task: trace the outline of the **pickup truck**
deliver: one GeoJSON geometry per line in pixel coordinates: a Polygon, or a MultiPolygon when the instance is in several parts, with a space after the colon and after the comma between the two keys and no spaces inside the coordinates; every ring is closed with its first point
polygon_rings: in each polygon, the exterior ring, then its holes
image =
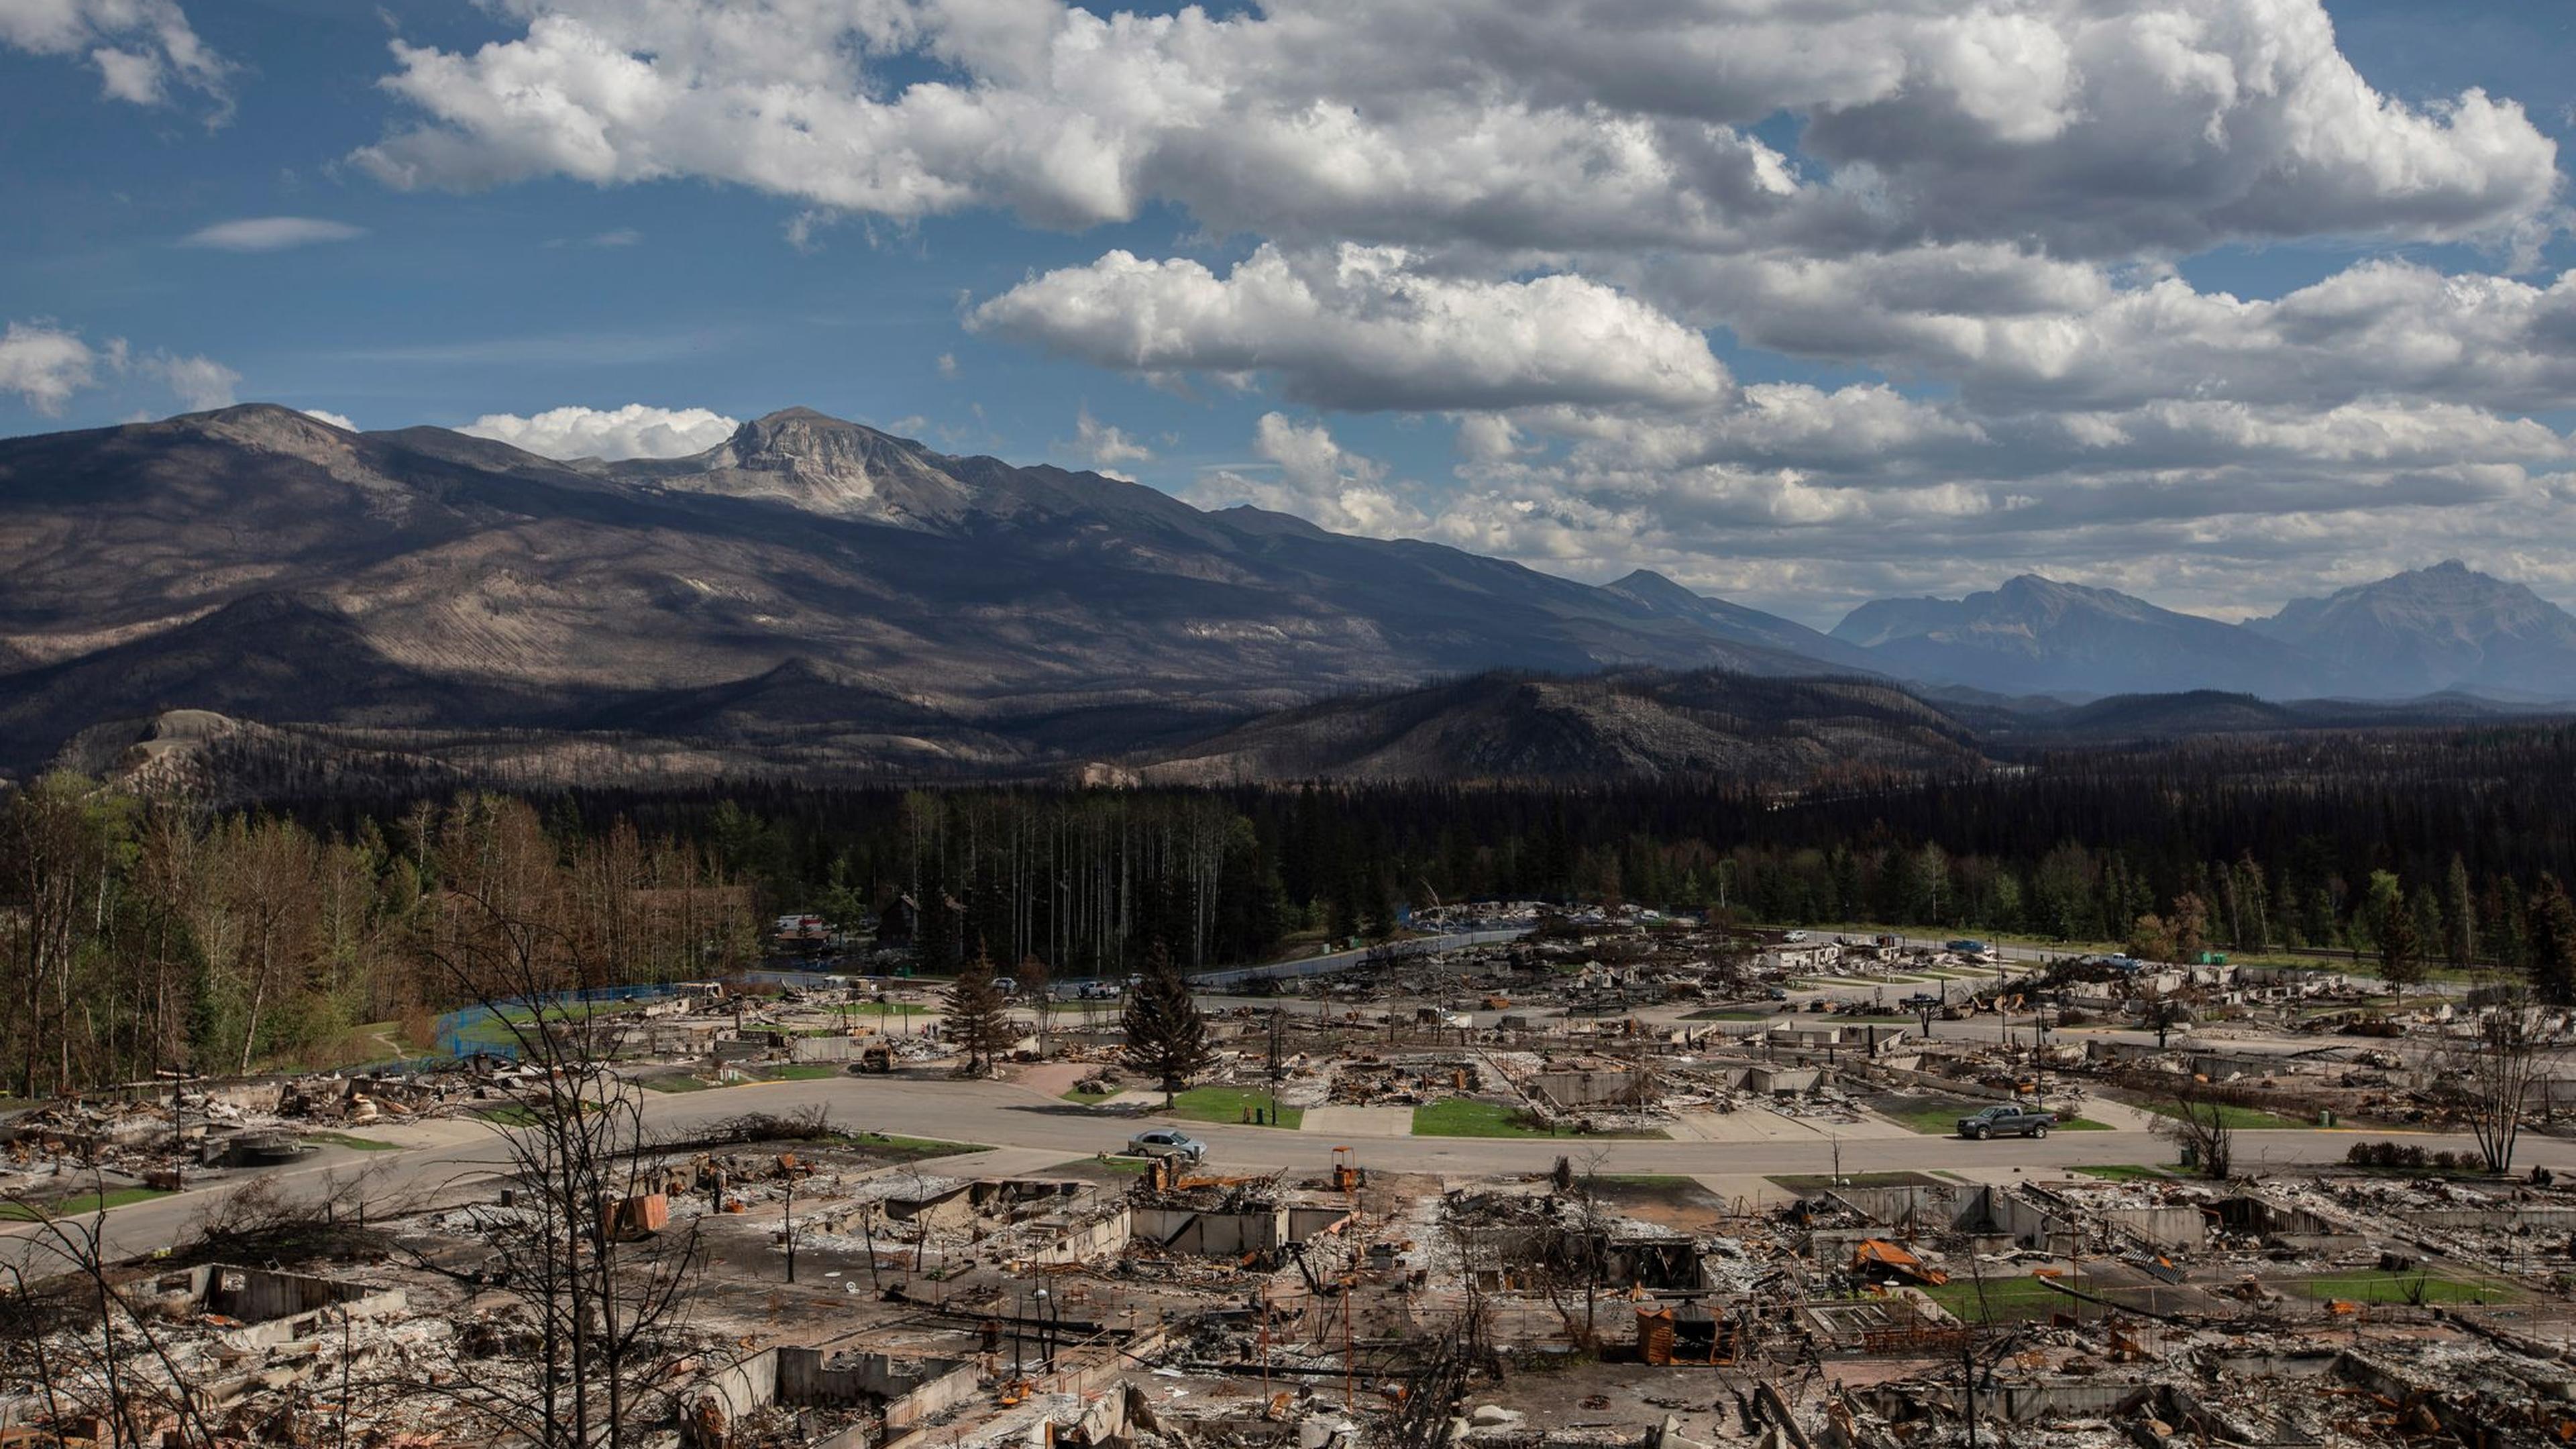
{"type": "Polygon", "coordinates": [[[2054,1113],[2004,1104],[1984,1109],[1976,1114],[1958,1119],[1957,1130],[1960,1137],[1973,1140],[1984,1140],[2003,1135],[2016,1135],[2031,1138],[2045,1138],[2055,1124],[2054,1113]]]}

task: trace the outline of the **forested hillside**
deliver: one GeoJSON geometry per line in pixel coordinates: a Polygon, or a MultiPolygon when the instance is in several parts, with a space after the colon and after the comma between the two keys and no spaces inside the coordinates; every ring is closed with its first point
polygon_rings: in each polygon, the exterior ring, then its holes
{"type": "Polygon", "coordinates": [[[2222,740],[2169,749],[2051,754],[2008,771],[1788,796],[1713,783],[1543,790],[1370,786],[1227,790],[826,790],[754,782],[723,790],[280,801],[262,812],[219,815],[53,775],[0,806],[0,1068],[18,1092],[144,1078],[164,1067],[228,1073],[457,1004],[461,985],[438,970],[449,934],[499,891],[534,921],[568,981],[599,984],[717,975],[751,962],[770,912],[813,909],[842,921],[900,917],[934,974],[976,952],[1070,976],[1130,970],[1158,942],[1192,968],[1261,959],[1298,932],[1385,936],[1409,904],[1500,897],[1627,901],[1783,923],[1864,920],[2136,944],[2157,953],[2260,946],[2352,948],[2394,973],[2476,961],[2523,973],[2561,999],[2576,973],[2576,912],[2559,884],[2576,871],[2576,729],[2519,726],[2222,740]]]}

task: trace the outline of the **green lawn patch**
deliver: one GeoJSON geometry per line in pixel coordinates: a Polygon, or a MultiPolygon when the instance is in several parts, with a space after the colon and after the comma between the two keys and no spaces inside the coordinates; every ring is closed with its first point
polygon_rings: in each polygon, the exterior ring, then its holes
{"type": "Polygon", "coordinates": [[[2055,1290],[2035,1275],[1989,1276],[1981,1281],[1970,1277],[1955,1277],[1946,1284],[1927,1287],[1924,1292],[1963,1323],[2010,1322],[2046,1318],[2079,1302],[2055,1290]]]}
{"type": "Polygon", "coordinates": [[[710,1090],[715,1085],[697,1077],[685,1075],[665,1075],[637,1079],[636,1084],[644,1089],[665,1093],[683,1093],[710,1090]]]}
{"type": "Polygon", "coordinates": [[[1412,1135],[1446,1137],[1527,1137],[1664,1138],[1662,1131],[1580,1134],[1530,1125],[1520,1118],[1519,1110],[1496,1103],[1461,1098],[1415,1107],[1412,1122],[1412,1135]]]}
{"type": "Polygon", "coordinates": [[[1176,1095],[1172,1114],[1186,1120],[1220,1123],[1249,1123],[1252,1110],[1271,1114],[1267,1125],[1293,1130],[1302,1124],[1302,1109],[1282,1106],[1272,1113],[1272,1096],[1267,1090],[1235,1087],[1209,1086],[1188,1089],[1176,1095]]]}
{"type": "Polygon", "coordinates": [[[844,1140],[855,1147],[874,1153],[916,1159],[948,1156],[991,1151],[990,1146],[871,1132],[844,1133],[844,1140]]]}
{"type": "Polygon", "coordinates": [[[138,1186],[108,1189],[104,1194],[95,1191],[77,1194],[49,1205],[18,1201],[0,1202],[0,1221],[35,1222],[50,1217],[73,1217],[166,1196],[164,1191],[138,1186]]]}
{"type": "MultiPolygon", "coordinates": [[[[1923,1173],[1911,1171],[1879,1171],[1844,1174],[1839,1185],[1857,1188],[1933,1187],[1941,1185],[1936,1179],[1923,1173]]],[[[1800,1193],[1822,1192],[1837,1186],[1837,1180],[1829,1174],[1785,1174],[1769,1176],[1767,1180],[1788,1191],[1800,1193]]]]}
{"type": "Polygon", "coordinates": [[[2125,1182],[2147,1182],[2170,1181],[2176,1179],[2177,1171],[2152,1166],[2132,1164],[2075,1166],[2069,1170],[2075,1173],[2108,1181],[2125,1182]]]}
{"type": "Polygon", "coordinates": [[[818,1080],[832,1078],[841,1075],[840,1070],[827,1064],[811,1063],[799,1063],[767,1069],[766,1073],[767,1079],[775,1081],[818,1080]]]}
{"type": "Polygon", "coordinates": [[[385,1151],[398,1150],[397,1144],[335,1131],[304,1133],[306,1141],[364,1151],[385,1151]]]}
{"type": "Polygon", "coordinates": [[[2297,1283],[2297,1292],[2322,1301],[2330,1299],[2373,1304],[2428,1304],[2515,1301],[2522,1296],[2509,1287],[2429,1274],[2402,1272],[2361,1272],[2312,1276],[2297,1283]]]}
{"type": "Polygon", "coordinates": [[[538,1111],[526,1105],[513,1103],[478,1110],[475,1114],[487,1121],[502,1127],[528,1127],[537,1125],[541,1119],[538,1111]]]}

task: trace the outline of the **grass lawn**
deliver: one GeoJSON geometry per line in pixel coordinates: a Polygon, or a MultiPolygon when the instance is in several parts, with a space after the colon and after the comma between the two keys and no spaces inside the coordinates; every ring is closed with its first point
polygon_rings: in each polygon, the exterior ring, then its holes
{"type": "Polygon", "coordinates": [[[340,1132],[315,1132],[305,1134],[306,1141],[342,1147],[360,1151],[383,1151],[398,1150],[396,1144],[340,1132]]]}
{"type": "Polygon", "coordinates": [[[2518,1301],[2522,1295],[2510,1287],[2425,1274],[2402,1272],[2363,1272],[2319,1275],[2301,1280],[2295,1287],[2302,1294],[2320,1300],[2334,1299],[2371,1304],[2396,1304],[2518,1301]]]}
{"type": "MultiPolygon", "coordinates": [[[[1858,1188],[1931,1187],[1941,1185],[1933,1177],[1914,1171],[1852,1172],[1843,1176],[1840,1185],[1858,1188]]],[[[1788,1174],[1770,1176],[1767,1180],[1788,1191],[1802,1193],[1824,1191],[1836,1186],[1836,1180],[1829,1174],[1788,1174]]]]}
{"type": "Polygon", "coordinates": [[[637,1085],[648,1090],[665,1093],[683,1093],[710,1090],[715,1085],[700,1078],[686,1075],[665,1075],[637,1079],[637,1085]]]}
{"type": "Polygon", "coordinates": [[[766,1080],[783,1081],[816,1080],[833,1078],[841,1075],[840,1070],[830,1065],[818,1063],[802,1063],[785,1065],[765,1070],[766,1080]]]}
{"type": "MultiPolygon", "coordinates": [[[[1186,1120],[1220,1123],[1248,1123],[1250,1110],[1268,1111],[1273,1103],[1270,1092],[1258,1089],[1210,1086],[1187,1089],[1176,1096],[1172,1115],[1186,1120]]],[[[1282,1106],[1272,1115],[1268,1125],[1295,1131],[1302,1124],[1302,1109],[1282,1106]]]]}
{"type": "MultiPolygon", "coordinates": [[[[2315,1128],[2311,1121],[2286,1117],[2252,1108],[2227,1105],[2219,1108],[2220,1122],[2229,1128],[2241,1130],[2294,1130],[2315,1128]]],[[[2181,1108],[2169,1101],[2149,1101],[2130,1104],[2143,1111],[2170,1118],[2181,1118],[2181,1108]]]]}
{"type": "Polygon", "coordinates": [[[2181,1170],[2133,1164],[2076,1166],[2070,1169],[2073,1173],[2116,1182],[2155,1182],[2176,1180],[2181,1170]]]}
{"type": "Polygon", "coordinates": [[[95,1192],[81,1193],[52,1204],[42,1205],[16,1201],[0,1202],[0,1221],[42,1221],[46,1216],[67,1217],[85,1215],[106,1208],[113,1208],[169,1195],[159,1190],[137,1186],[110,1189],[103,1194],[95,1192]]]}
{"type": "Polygon", "coordinates": [[[1517,1109],[1493,1103],[1461,1098],[1415,1107],[1412,1122],[1412,1135],[1447,1137],[1523,1137],[1664,1138],[1662,1131],[1579,1134],[1529,1126],[1518,1120],[1517,1109]]]}
{"type": "Polygon", "coordinates": [[[479,1110],[474,1114],[496,1125],[504,1127],[527,1127],[536,1125],[540,1119],[540,1114],[529,1106],[514,1103],[479,1110]]]}
{"type": "Polygon", "coordinates": [[[1978,1280],[1963,1276],[1923,1290],[1937,1303],[1965,1323],[2022,1321],[2047,1317],[2080,1301],[2059,1293],[2034,1275],[1988,1276],[1982,1281],[1982,1295],[1978,1280]]]}
{"type": "Polygon", "coordinates": [[[986,1145],[945,1141],[871,1132],[845,1133],[845,1140],[857,1148],[880,1154],[888,1154],[909,1158],[927,1158],[993,1151],[986,1145]]]}

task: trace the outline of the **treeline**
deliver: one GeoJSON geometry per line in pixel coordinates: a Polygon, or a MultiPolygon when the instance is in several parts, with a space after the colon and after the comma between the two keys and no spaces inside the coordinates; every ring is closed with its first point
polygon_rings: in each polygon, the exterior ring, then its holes
{"type": "Polygon", "coordinates": [[[935,966],[982,946],[999,962],[1037,957],[1059,976],[1135,967],[1155,941],[1195,968],[1259,957],[1287,932],[1382,936],[1408,905],[1499,897],[1627,901],[1688,910],[1725,906],[1751,919],[1813,923],[1867,919],[2162,948],[2314,947],[2380,954],[2394,941],[2398,965],[2477,961],[2536,971],[2556,948],[2557,884],[2576,876],[2576,732],[2560,726],[2321,734],[2045,756],[1979,775],[1790,796],[1710,781],[1553,790],[1412,786],[1110,791],[1028,788],[921,792],[758,783],[689,793],[572,792],[549,806],[574,826],[621,817],[707,844],[717,860],[779,909],[815,908],[845,919],[915,903],[923,952],[935,966]]]}
{"type": "Polygon", "coordinates": [[[566,978],[602,984],[719,974],[753,958],[769,913],[810,909],[911,942],[934,974],[980,953],[1004,966],[1034,959],[1056,978],[1136,970],[1158,944],[1191,969],[1265,958],[1293,933],[1383,937],[1410,906],[1498,897],[1629,902],[1792,923],[1867,920],[2133,944],[2146,952],[2317,946],[2366,952],[2400,975],[2442,962],[2501,964],[2567,996],[2576,920],[2561,884],[2576,874],[2576,730],[2528,727],[2306,736],[2048,756],[1969,777],[1785,795],[1708,781],[1563,790],[1394,787],[1102,791],[1036,787],[911,791],[755,782],[690,791],[572,790],[521,801],[489,795],[423,800],[338,793],[229,816],[142,802],[53,776],[0,805],[0,1065],[20,1089],[140,1077],[165,1066],[227,1071],[456,998],[437,972],[437,920],[468,895],[464,867],[506,840],[538,876],[512,897],[539,901],[566,978]]]}
{"type": "MultiPolygon", "coordinates": [[[[595,830],[550,830],[527,802],[473,795],[324,829],[280,814],[209,815],[172,802],[145,802],[57,773],[0,803],[0,1066],[19,1095],[147,1079],[161,1070],[232,1074],[341,1043],[360,1024],[400,1021],[419,1042],[429,1014],[474,996],[479,984],[456,965],[461,920],[481,920],[504,898],[526,921],[525,935],[567,986],[665,980],[737,970],[758,950],[757,904],[700,842],[646,834],[629,821],[608,820],[595,830]]],[[[391,1056],[392,1043],[356,1043],[360,1056],[391,1056]]]]}

